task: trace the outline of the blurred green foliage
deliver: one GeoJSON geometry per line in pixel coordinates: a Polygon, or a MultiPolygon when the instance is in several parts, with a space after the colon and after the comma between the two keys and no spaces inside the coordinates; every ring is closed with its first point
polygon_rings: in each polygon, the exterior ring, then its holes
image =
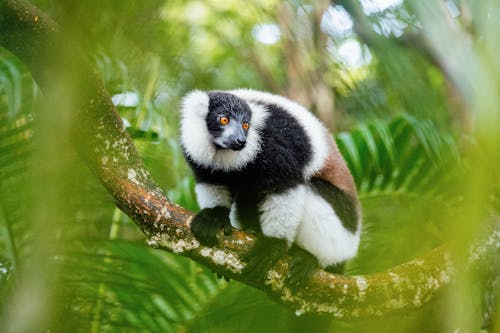
{"type": "MultiPolygon", "coordinates": [[[[456,241],[459,255],[471,237],[487,230],[489,221],[498,221],[500,196],[498,118],[500,68],[497,44],[493,45],[500,20],[499,5],[494,2],[451,1],[421,4],[417,1],[339,1],[334,3],[306,1],[118,1],[86,1],[38,0],[33,2],[59,23],[69,42],[83,48],[101,75],[147,167],[172,200],[189,209],[196,210],[192,176],[183,159],[178,140],[178,105],[183,94],[192,89],[227,89],[247,87],[288,95],[319,112],[320,95],[303,100],[300,92],[314,92],[326,86],[325,95],[334,102],[330,111],[334,116],[337,142],[353,173],[363,203],[365,219],[359,256],[347,264],[347,273],[366,274],[383,270],[415,257],[444,242],[456,241]],[[342,51],[348,42],[360,46],[362,59],[354,66],[342,51]],[[281,31],[274,43],[267,44],[259,40],[259,29],[265,26],[281,31]],[[443,51],[445,39],[457,47],[443,51]],[[475,51],[474,57],[464,57],[463,49],[475,51]],[[342,16],[352,23],[342,25],[342,16]]],[[[68,143],[64,130],[47,128],[55,112],[40,92],[21,62],[8,52],[0,48],[0,270],[0,331],[111,332],[296,332],[309,323],[260,292],[236,282],[218,281],[210,271],[186,258],[148,248],[138,228],[114,206],[111,199],[68,143]]],[[[478,276],[465,276],[459,285],[418,311],[403,316],[352,322],[331,321],[330,332],[420,332],[479,331],[483,315],[481,287],[478,276]]],[[[356,56],[355,48],[346,54],[356,56]]]]}

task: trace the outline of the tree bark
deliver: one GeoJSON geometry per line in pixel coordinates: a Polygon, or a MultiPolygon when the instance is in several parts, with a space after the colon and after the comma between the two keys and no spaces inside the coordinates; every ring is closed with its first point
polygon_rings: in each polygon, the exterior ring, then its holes
{"type": "MultiPolygon", "coordinates": [[[[295,293],[284,283],[291,257],[287,254],[257,281],[251,279],[242,272],[246,264],[243,259],[248,254],[255,242],[256,237],[235,229],[231,236],[220,237],[218,246],[212,248],[200,245],[190,232],[189,224],[193,214],[170,201],[156,184],[145,168],[103,84],[91,66],[77,49],[67,47],[56,24],[36,8],[21,0],[0,0],[0,44],[17,56],[25,63],[43,91],[49,89],[51,79],[65,70],[61,64],[69,65],[73,70],[78,69],[78,73],[71,72],[72,84],[82,94],[74,96],[76,109],[75,134],[86,140],[77,146],[81,154],[95,174],[113,197],[117,206],[127,214],[147,236],[149,245],[184,255],[220,273],[264,291],[275,299],[297,310],[297,314],[308,313],[328,314],[337,318],[369,317],[413,310],[430,301],[438,292],[453,282],[458,272],[446,246],[440,247],[417,259],[380,273],[363,276],[346,276],[334,275],[318,269],[295,293]],[[57,57],[50,56],[53,48],[61,48],[57,57]]],[[[500,232],[495,232],[484,245],[471,252],[471,263],[483,259],[500,245],[500,232]]]]}

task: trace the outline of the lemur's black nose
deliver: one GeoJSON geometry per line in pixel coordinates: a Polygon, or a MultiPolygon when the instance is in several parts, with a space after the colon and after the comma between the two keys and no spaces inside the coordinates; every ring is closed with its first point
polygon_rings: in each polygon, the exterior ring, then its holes
{"type": "Polygon", "coordinates": [[[245,146],[246,144],[246,140],[244,139],[237,139],[229,145],[229,147],[231,150],[238,151],[242,150],[245,146]]]}

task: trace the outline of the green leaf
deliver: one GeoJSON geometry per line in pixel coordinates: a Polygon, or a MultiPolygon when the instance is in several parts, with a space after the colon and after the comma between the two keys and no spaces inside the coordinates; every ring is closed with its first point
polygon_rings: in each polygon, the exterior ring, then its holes
{"type": "Polygon", "coordinates": [[[421,121],[409,115],[403,115],[387,123],[377,120],[358,126],[350,132],[344,132],[337,135],[337,143],[354,177],[361,196],[372,196],[378,193],[422,193],[422,187],[437,175],[448,171],[449,167],[459,164],[458,149],[451,135],[440,133],[430,121],[421,121]]]}

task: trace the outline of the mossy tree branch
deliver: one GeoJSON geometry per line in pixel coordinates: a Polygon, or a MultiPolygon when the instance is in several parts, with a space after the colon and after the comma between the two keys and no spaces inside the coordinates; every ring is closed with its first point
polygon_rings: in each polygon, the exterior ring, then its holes
{"type": "MultiPolygon", "coordinates": [[[[436,293],[454,281],[457,272],[447,248],[441,247],[420,258],[380,273],[364,276],[340,276],[317,270],[295,294],[284,283],[291,257],[285,254],[275,267],[257,281],[251,279],[241,272],[246,263],[242,259],[250,252],[256,237],[237,230],[227,237],[221,237],[219,244],[213,248],[202,246],[191,235],[189,225],[192,213],[170,201],[156,184],[145,168],[102,82],[79,50],[67,47],[56,24],[36,8],[21,0],[0,0],[0,44],[17,56],[25,63],[44,92],[50,90],[52,80],[70,69],[71,84],[79,94],[74,96],[75,113],[74,132],[80,139],[75,141],[81,154],[95,174],[113,197],[117,206],[133,219],[138,226],[147,236],[149,245],[184,255],[232,278],[267,292],[272,297],[302,312],[324,313],[340,318],[379,316],[397,312],[406,312],[420,307],[434,297],[436,293]]],[[[500,233],[494,233],[488,246],[474,253],[476,261],[483,258],[490,248],[499,247],[500,233]]]]}

